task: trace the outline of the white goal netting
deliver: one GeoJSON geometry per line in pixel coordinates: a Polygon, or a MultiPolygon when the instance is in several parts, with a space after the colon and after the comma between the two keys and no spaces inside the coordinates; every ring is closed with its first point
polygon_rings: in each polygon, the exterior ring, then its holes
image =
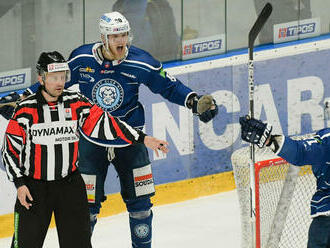
{"type": "MultiPolygon", "coordinates": [[[[256,149],[255,158],[255,179],[256,211],[255,240],[257,248],[271,248],[275,247],[288,248],[307,247],[308,228],[311,221],[310,212],[310,200],[316,188],[316,180],[312,173],[310,166],[305,166],[299,167],[291,165],[284,160],[276,156],[268,149],[256,149]]],[[[240,209],[242,234],[241,247],[246,248],[252,247],[252,231],[250,213],[250,179],[249,158],[250,156],[249,147],[245,147],[234,152],[231,159],[233,167],[235,180],[238,194],[240,209]]]]}

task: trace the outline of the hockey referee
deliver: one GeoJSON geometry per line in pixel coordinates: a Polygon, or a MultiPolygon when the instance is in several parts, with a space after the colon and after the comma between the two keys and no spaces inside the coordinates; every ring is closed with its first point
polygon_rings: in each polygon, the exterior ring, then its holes
{"type": "Polygon", "coordinates": [[[19,102],[9,123],[5,134],[2,155],[3,160],[9,180],[14,182],[17,189],[17,200],[15,206],[15,230],[11,248],[42,248],[52,214],[54,212],[60,248],[84,248],[91,247],[91,234],[88,204],[84,182],[78,170],[78,151],[79,129],[89,136],[100,139],[109,140],[120,138],[131,144],[143,143],[149,148],[167,153],[167,142],[148,136],[105,112],[97,106],[92,104],[88,99],[79,93],[63,89],[66,81],[70,79],[70,71],[67,63],[61,54],[56,52],[42,52],[37,63],[38,79],[41,85],[36,93],[29,96],[19,102]]]}

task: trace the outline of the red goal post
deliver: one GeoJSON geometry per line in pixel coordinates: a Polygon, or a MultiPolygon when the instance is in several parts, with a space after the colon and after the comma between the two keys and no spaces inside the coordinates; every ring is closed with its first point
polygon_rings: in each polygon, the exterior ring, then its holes
{"type": "MultiPolygon", "coordinates": [[[[300,167],[291,165],[283,159],[274,155],[269,149],[257,149],[255,155],[255,213],[256,219],[254,235],[256,246],[258,248],[272,248],[279,247],[283,248],[296,247],[307,247],[308,228],[311,221],[310,212],[310,200],[316,188],[316,180],[312,173],[310,166],[304,166],[300,167]]],[[[249,146],[238,150],[233,153],[231,158],[237,190],[240,208],[241,222],[241,248],[253,248],[254,241],[251,235],[252,230],[250,212],[251,201],[250,192],[249,146]]]]}

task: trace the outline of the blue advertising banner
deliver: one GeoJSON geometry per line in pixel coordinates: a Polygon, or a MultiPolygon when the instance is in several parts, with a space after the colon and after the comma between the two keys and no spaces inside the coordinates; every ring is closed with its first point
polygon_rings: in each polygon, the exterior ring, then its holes
{"type": "Polygon", "coordinates": [[[30,87],[31,83],[31,68],[25,68],[23,69],[19,69],[11,71],[3,72],[0,73],[0,92],[13,91],[28,87],[30,87]]]}

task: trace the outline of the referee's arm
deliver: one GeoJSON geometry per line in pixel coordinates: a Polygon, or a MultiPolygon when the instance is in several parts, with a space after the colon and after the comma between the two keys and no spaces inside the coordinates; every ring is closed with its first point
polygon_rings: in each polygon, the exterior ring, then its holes
{"type": "Polygon", "coordinates": [[[126,123],[121,121],[117,118],[112,116],[108,113],[103,111],[101,108],[94,104],[89,110],[89,114],[83,123],[81,127],[85,134],[93,138],[108,140],[113,140],[119,138],[123,139],[125,141],[130,144],[139,143],[144,143],[144,137],[146,136],[142,131],[135,129],[126,123]]]}
{"type": "Polygon", "coordinates": [[[15,119],[11,119],[8,124],[5,134],[4,139],[4,143],[2,149],[2,155],[3,163],[6,169],[7,177],[8,175],[9,180],[14,182],[16,187],[17,188],[25,184],[24,182],[20,159],[23,146],[26,137],[25,132],[15,119]]]}

